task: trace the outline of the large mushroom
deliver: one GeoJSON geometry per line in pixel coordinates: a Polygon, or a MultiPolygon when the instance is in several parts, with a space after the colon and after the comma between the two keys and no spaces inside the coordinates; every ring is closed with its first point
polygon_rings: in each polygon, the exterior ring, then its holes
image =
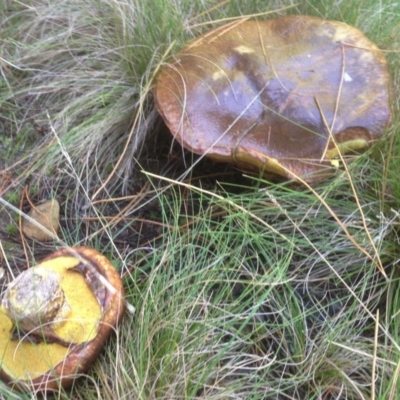
{"type": "Polygon", "coordinates": [[[154,91],[156,106],[175,138],[186,148],[197,154],[203,154],[216,160],[232,162],[242,167],[272,172],[288,178],[300,178],[310,182],[316,182],[334,171],[335,159],[346,152],[362,150],[378,139],[391,122],[390,103],[391,82],[386,61],[381,51],[357,29],[344,23],[326,20],[309,16],[293,15],[262,21],[243,19],[215,29],[190,42],[176,54],[171,62],[163,65],[156,79],[154,91]]]}
{"type": "Polygon", "coordinates": [[[78,247],[70,249],[64,249],[52,254],[37,266],[31,268],[21,274],[10,283],[2,299],[0,310],[0,377],[16,389],[23,391],[46,392],[68,387],[76,377],[86,371],[103,347],[106,340],[121,320],[124,310],[123,286],[118,273],[108,259],[93,249],[78,247]]]}

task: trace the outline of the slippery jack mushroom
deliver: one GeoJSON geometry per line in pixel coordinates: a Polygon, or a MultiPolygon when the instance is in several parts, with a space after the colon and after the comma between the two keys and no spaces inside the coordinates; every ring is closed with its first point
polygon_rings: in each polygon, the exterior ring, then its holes
{"type": "Polygon", "coordinates": [[[64,249],[52,254],[37,266],[27,270],[10,283],[3,297],[0,309],[0,377],[16,389],[23,391],[46,392],[68,387],[79,374],[85,372],[102,348],[106,340],[121,320],[124,312],[124,292],[122,283],[118,273],[108,259],[93,249],[78,247],[70,249],[64,249]]]}
{"type": "Polygon", "coordinates": [[[176,54],[171,62],[162,66],[155,83],[154,92],[156,106],[171,132],[181,145],[195,153],[205,155],[218,161],[232,162],[241,167],[270,172],[292,179],[299,178],[309,182],[319,181],[334,171],[342,153],[363,150],[382,135],[391,120],[389,101],[392,86],[386,60],[380,50],[357,29],[346,24],[303,15],[290,15],[264,21],[242,19],[217,28],[190,42],[176,54]]]}

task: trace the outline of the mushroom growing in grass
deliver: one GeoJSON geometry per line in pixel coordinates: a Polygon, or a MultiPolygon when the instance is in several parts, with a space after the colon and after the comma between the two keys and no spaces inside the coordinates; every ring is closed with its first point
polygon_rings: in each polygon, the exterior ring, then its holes
{"type": "Polygon", "coordinates": [[[221,161],[232,162],[240,167],[273,173],[289,178],[299,178],[311,182],[319,181],[333,172],[342,154],[365,149],[381,136],[391,121],[390,104],[391,81],[386,61],[381,51],[359,30],[344,23],[326,20],[310,16],[290,15],[264,21],[242,19],[208,32],[189,43],[175,55],[172,61],[162,66],[155,82],[154,95],[157,108],[176,140],[192,152],[221,161]]]}
{"type": "Polygon", "coordinates": [[[3,296],[0,311],[0,375],[2,379],[20,391],[46,392],[68,387],[76,377],[87,370],[103,347],[105,342],[122,318],[124,311],[124,291],[120,276],[108,259],[93,249],[77,247],[70,249],[64,249],[52,254],[37,266],[28,269],[11,282],[3,296]]]}

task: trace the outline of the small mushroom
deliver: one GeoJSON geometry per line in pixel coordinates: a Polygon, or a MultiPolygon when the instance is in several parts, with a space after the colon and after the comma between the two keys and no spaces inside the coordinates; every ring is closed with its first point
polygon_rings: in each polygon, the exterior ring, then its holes
{"type": "Polygon", "coordinates": [[[380,137],[391,122],[390,95],[392,85],[386,61],[381,51],[357,29],[341,22],[329,21],[311,16],[291,15],[263,21],[243,19],[215,29],[190,42],[176,54],[171,62],[162,66],[155,82],[154,95],[157,108],[175,138],[187,149],[220,161],[232,162],[241,167],[270,172],[292,179],[300,178],[310,182],[317,182],[333,172],[337,156],[346,152],[363,150],[380,137]]]}
{"type": "Polygon", "coordinates": [[[70,386],[74,379],[87,370],[103,347],[106,340],[122,318],[124,310],[123,286],[118,273],[108,259],[93,249],[78,247],[70,249],[64,249],[52,254],[37,266],[31,268],[19,275],[8,287],[3,296],[0,308],[0,377],[16,389],[22,391],[49,392],[70,386]]]}

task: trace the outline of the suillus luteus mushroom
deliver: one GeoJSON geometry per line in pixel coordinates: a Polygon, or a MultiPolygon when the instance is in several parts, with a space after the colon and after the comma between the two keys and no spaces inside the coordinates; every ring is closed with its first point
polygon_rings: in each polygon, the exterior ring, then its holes
{"type": "Polygon", "coordinates": [[[124,291],[120,276],[108,259],[93,249],[81,247],[64,249],[52,254],[36,266],[25,271],[9,284],[2,298],[0,309],[0,377],[19,391],[48,392],[67,387],[81,374],[87,370],[103,347],[106,340],[121,320],[124,312],[124,291]]]}
{"type": "Polygon", "coordinates": [[[300,178],[312,183],[320,180],[334,171],[335,158],[347,152],[363,150],[380,137],[391,122],[390,103],[391,82],[386,60],[379,48],[357,29],[341,22],[329,21],[311,16],[291,15],[263,21],[238,20],[210,31],[190,42],[176,54],[170,62],[163,65],[155,81],[154,95],[157,108],[176,140],[189,150],[221,161],[232,162],[241,167],[270,172],[289,178],[300,178]]]}

